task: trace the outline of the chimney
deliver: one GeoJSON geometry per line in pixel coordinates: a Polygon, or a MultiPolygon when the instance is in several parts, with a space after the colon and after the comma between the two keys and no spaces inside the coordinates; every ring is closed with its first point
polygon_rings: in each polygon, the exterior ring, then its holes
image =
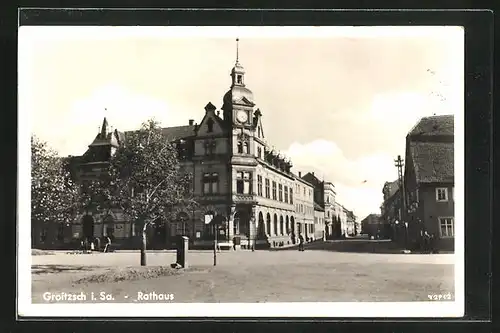
{"type": "Polygon", "coordinates": [[[312,172],[312,175],[315,176],[315,174],[316,173],[312,172]]]}
{"type": "Polygon", "coordinates": [[[299,177],[301,177],[301,171],[298,172],[299,177]]]}
{"type": "Polygon", "coordinates": [[[189,125],[192,126],[194,125],[194,119],[189,119],[189,125]]]}

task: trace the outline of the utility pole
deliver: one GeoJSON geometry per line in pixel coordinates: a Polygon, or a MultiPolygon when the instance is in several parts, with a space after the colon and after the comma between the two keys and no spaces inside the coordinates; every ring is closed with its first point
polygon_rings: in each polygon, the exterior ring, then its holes
{"type": "Polygon", "coordinates": [[[403,170],[404,162],[400,155],[398,155],[396,160],[394,160],[396,166],[398,170],[398,176],[399,186],[401,198],[401,214],[400,218],[402,223],[404,223],[405,229],[405,247],[407,247],[408,239],[408,225],[406,220],[407,216],[406,211],[406,200],[404,178],[403,170]]]}

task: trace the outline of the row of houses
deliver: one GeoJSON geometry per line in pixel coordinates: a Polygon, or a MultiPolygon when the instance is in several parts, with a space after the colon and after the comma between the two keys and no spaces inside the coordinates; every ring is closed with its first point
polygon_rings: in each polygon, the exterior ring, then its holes
{"type": "Polygon", "coordinates": [[[401,167],[401,177],[393,181],[386,182],[383,187],[383,203],[378,224],[374,228],[384,237],[393,239],[408,248],[417,248],[421,243],[424,233],[434,236],[436,248],[444,250],[454,250],[455,223],[454,164],[454,115],[423,117],[411,130],[406,137],[406,148],[404,162],[404,169],[401,167]]]}
{"type": "MultiPolygon", "coordinates": [[[[292,172],[293,163],[281,153],[273,149],[266,138],[263,123],[263,112],[255,106],[253,94],[245,85],[245,71],[238,59],[231,71],[231,85],[223,98],[221,111],[209,101],[199,124],[192,120],[183,126],[162,128],[165,138],[177,147],[182,169],[193,174],[193,191],[200,205],[199,209],[180,212],[174,221],[163,221],[151,232],[151,247],[167,248],[178,235],[188,235],[193,247],[212,246],[215,232],[219,241],[238,248],[263,248],[287,246],[296,243],[300,233],[308,241],[354,235],[359,231],[354,213],[335,201],[336,192],[333,184],[317,178],[313,173],[301,174],[292,172]],[[222,216],[225,222],[216,231],[203,218],[208,215],[222,216]]],[[[70,223],[64,225],[54,224],[35,225],[32,229],[33,235],[32,245],[39,248],[68,247],[83,239],[91,240],[108,236],[124,248],[135,248],[140,242],[141,226],[127,218],[119,209],[106,214],[96,211],[87,211],[70,223]]],[[[93,179],[106,170],[110,158],[125,139],[127,133],[116,130],[110,131],[106,117],[99,132],[83,155],[69,157],[73,177],[78,183],[93,179]]]]}

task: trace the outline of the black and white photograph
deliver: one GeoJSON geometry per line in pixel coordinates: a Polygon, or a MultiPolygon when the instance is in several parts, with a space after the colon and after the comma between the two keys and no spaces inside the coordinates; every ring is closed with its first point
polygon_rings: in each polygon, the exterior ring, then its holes
{"type": "Polygon", "coordinates": [[[24,316],[77,316],[232,317],[461,317],[464,310],[464,29],[458,26],[348,26],[329,27],[163,26],[22,26],[19,30],[19,123],[18,312],[24,316]]]}

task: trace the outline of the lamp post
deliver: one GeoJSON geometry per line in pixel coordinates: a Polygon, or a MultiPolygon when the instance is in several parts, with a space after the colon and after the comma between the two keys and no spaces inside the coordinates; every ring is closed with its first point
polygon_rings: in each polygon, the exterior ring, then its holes
{"type": "Polygon", "coordinates": [[[255,250],[256,235],[257,229],[256,231],[255,223],[256,219],[255,216],[252,216],[250,219],[251,228],[253,228],[252,236],[253,234],[253,241],[251,238],[250,241],[252,242],[251,247],[252,252],[256,251],[255,250]]]}
{"type": "Polygon", "coordinates": [[[408,222],[404,222],[405,228],[405,249],[408,249],[408,222]]]}

